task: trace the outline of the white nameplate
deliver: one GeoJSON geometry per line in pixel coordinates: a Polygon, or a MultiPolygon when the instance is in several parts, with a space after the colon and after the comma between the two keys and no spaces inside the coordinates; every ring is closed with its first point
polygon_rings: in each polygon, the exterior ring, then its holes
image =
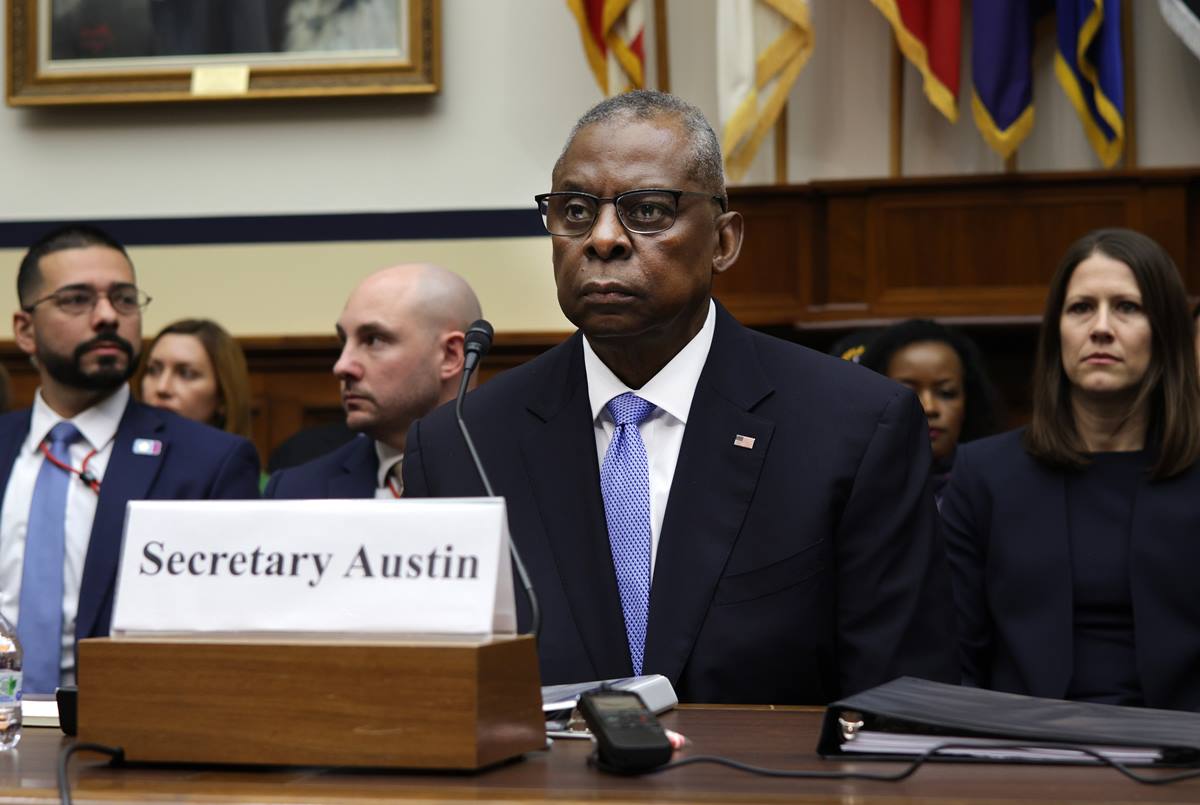
{"type": "Polygon", "coordinates": [[[193,68],[191,76],[191,95],[196,96],[244,95],[249,91],[250,75],[250,65],[204,65],[193,68]]]}
{"type": "Polygon", "coordinates": [[[502,497],[462,499],[254,501],[137,501],[128,504],[112,624],[113,636],[153,633],[191,633],[442,634],[479,635],[515,632],[515,612],[506,511],[502,497]]]}

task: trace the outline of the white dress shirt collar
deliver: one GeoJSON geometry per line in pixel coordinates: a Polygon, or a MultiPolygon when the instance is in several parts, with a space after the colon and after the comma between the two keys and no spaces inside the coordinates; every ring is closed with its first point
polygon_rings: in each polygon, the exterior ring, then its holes
{"type": "Polygon", "coordinates": [[[377,478],[377,489],[381,489],[387,485],[388,476],[393,466],[402,460],[404,455],[402,451],[376,440],[374,444],[378,461],[377,478]]]}
{"type": "MultiPolygon", "coordinates": [[[[116,391],[70,420],[78,429],[92,449],[100,451],[113,440],[130,399],[130,391],[127,384],[122,384],[116,391]]],[[[26,446],[37,451],[54,426],[63,420],[45,401],[39,388],[36,394],[32,408],[30,428],[26,446]]]]}
{"type": "Polygon", "coordinates": [[[583,341],[584,359],[591,410],[594,422],[598,420],[610,400],[624,393],[632,391],[678,421],[685,424],[699,378],[706,362],[715,331],[715,303],[711,300],[704,326],[655,376],[639,389],[630,389],[598,357],[585,337],[583,341]]]}

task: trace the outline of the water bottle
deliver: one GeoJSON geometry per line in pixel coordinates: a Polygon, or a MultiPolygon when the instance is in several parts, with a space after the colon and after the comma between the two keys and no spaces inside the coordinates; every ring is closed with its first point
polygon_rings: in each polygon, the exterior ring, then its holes
{"type": "Polygon", "coordinates": [[[20,742],[22,720],[21,711],[22,689],[22,650],[15,627],[0,613],[0,752],[12,749],[20,742]]]}

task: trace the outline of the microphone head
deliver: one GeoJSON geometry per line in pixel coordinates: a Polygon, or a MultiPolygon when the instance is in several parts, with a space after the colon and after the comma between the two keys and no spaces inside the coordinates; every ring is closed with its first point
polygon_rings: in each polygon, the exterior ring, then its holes
{"type": "Polygon", "coordinates": [[[464,352],[475,353],[482,357],[489,351],[492,344],[494,332],[492,325],[487,320],[479,319],[472,323],[465,334],[464,352]]]}

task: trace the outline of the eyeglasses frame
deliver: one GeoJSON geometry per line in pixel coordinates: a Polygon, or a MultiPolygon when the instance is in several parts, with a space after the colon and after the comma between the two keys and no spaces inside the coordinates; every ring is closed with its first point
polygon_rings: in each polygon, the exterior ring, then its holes
{"type": "Polygon", "coordinates": [[[728,211],[728,203],[726,197],[705,192],[663,188],[637,188],[617,194],[611,197],[600,197],[593,194],[580,191],[553,191],[535,195],[534,200],[543,219],[543,223],[548,233],[555,237],[582,237],[590,232],[599,216],[601,205],[612,202],[619,222],[630,234],[654,235],[670,230],[678,218],[678,207],[680,198],[684,196],[702,196],[717,202],[723,214],[728,211]],[[631,194],[652,192],[665,193],[673,196],[676,205],[675,216],[667,227],[649,232],[641,232],[631,228],[624,220],[617,202],[622,198],[631,194]],[[557,234],[549,231],[546,215],[542,208],[550,198],[557,196],[566,196],[585,197],[596,201],[596,212],[587,229],[575,234],[557,234]]]}
{"type": "MultiPolygon", "coordinates": [[[[93,310],[98,303],[101,296],[108,298],[110,304],[119,315],[133,315],[133,312],[125,313],[118,309],[111,296],[114,290],[132,287],[138,295],[139,301],[136,307],[136,311],[144,310],[152,301],[152,297],[132,283],[120,283],[109,287],[107,292],[102,293],[93,287],[86,285],[67,285],[20,308],[23,312],[32,314],[38,306],[45,302],[52,301],[62,310],[61,305],[58,301],[58,295],[64,291],[86,288],[95,294],[95,299],[87,311],[93,310]]],[[[83,315],[86,311],[80,311],[79,313],[67,315],[83,315]]]]}

